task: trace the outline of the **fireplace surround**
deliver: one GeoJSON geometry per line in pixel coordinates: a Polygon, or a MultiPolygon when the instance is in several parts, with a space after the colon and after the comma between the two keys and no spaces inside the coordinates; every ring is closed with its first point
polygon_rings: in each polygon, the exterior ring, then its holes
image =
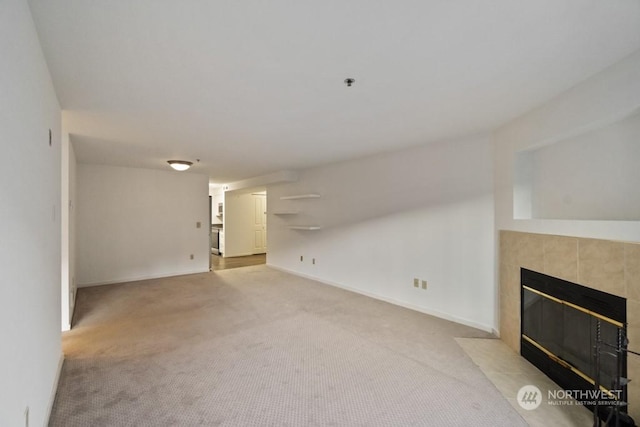
{"type": "MultiPolygon", "coordinates": [[[[499,312],[500,338],[515,352],[520,354],[521,328],[521,268],[538,272],[626,299],[629,349],[633,351],[640,351],[640,244],[636,243],[501,230],[499,236],[499,312]]],[[[640,357],[629,356],[627,362],[627,376],[632,380],[628,387],[628,398],[631,416],[640,420],[640,357]]]]}
{"type": "Polygon", "coordinates": [[[577,391],[576,398],[593,410],[589,390],[596,390],[596,384],[611,396],[611,400],[627,401],[626,385],[618,383],[618,378],[627,376],[627,353],[614,351],[619,343],[626,349],[622,338],[626,336],[626,299],[617,296],[526,269],[521,269],[521,355],[566,390],[577,391]],[[594,350],[599,341],[601,347],[597,355],[594,350]]]}

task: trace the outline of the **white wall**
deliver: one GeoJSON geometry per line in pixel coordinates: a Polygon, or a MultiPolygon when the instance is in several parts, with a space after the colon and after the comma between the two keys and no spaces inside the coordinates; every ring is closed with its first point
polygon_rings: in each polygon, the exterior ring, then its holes
{"type": "MultiPolygon", "coordinates": [[[[629,57],[558,96],[544,105],[497,130],[494,135],[495,191],[496,228],[520,231],[630,241],[640,241],[640,222],[620,220],[524,219],[514,219],[513,204],[514,161],[517,152],[596,131],[635,112],[640,105],[640,50],[629,57]]],[[[636,155],[628,155],[629,151],[619,150],[610,152],[613,157],[606,159],[620,170],[638,170],[637,165],[640,160],[636,155]]],[[[616,203],[627,201],[628,205],[619,208],[631,213],[637,205],[640,194],[637,190],[629,191],[628,185],[621,188],[611,188],[611,192],[616,193],[616,203]]],[[[640,135],[624,135],[638,145],[640,135]]],[[[631,132],[637,132],[637,128],[630,126],[631,132]]],[[[598,169],[601,164],[594,164],[593,168],[598,169]]],[[[585,188],[590,183],[585,179],[585,188]]]]}
{"type": "Polygon", "coordinates": [[[77,254],[76,250],[77,244],[77,239],[76,235],[77,231],[77,161],[73,145],[70,140],[69,149],[69,206],[69,234],[68,238],[69,246],[69,270],[70,274],[69,291],[69,321],[73,321],[73,316],[75,305],[77,286],[77,254]]]}
{"type": "Polygon", "coordinates": [[[552,219],[617,220],[640,220],[640,197],[628,197],[636,194],[640,180],[640,168],[637,162],[640,160],[640,114],[636,112],[631,116],[595,131],[590,132],[530,151],[533,166],[532,187],[532,217],[552,219]]]}
{"type": "Polygon", "coordinates": [[[63,124],[61,139],[62,164],[61,171],[61,255],[61,329],[65,331],[70,329],[75,302],[76,286],[75,252],[76,242],[76,177],[77,163],[74,150],[68,134],[65,130],[63,124]]]}
{"type": "Polygon", "coordinates": [[[22,0],[5,0],[0,5],[0,141],[5,162],[0,170],[0,281],[0,323],[2,330],[0,354],[0,426],[24,426],[27,406],[31,426],[46,426],[62,357],[60,337],[60,256],[61,240],[60,209],[61,191],[60,110],[27,3],[22,0]],[[52,145],[49,146],[49,128],[53,131],[52,145]]]}
{"type": "Polygon", "coordinates": [[[77,279],[78,287],[209,271],[209,231],[208,176],[199,174],[96,165],[78,164],[77,181],[77,279]],[[196,229],[197,221],[202,225],[196,229]]]}
{"type": "Polygon", "coordinates": [[[268,186],[268,212],[300,210],[299,215],[269,215],[268,264],[422,311],[489,330],[495,328],[494,309],[494,247],[491,146],[488,137],[476,137],[464,140],[449,141],[408,150],[301,171],[298,183],[268,186]],[[319,192],[320,199],[280,200],[281,196],[319,192]],[[321,225],[323,229],[316,231],[289,230],[287,225],[321,225]],[[417,289],[413,286],[413,278],[427,279],[428,290],[417,289]]]}

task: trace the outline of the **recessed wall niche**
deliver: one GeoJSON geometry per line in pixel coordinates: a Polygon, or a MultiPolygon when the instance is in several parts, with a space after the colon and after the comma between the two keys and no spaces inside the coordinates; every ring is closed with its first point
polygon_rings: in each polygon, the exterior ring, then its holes
{"type": "Polygon", "coordinates": [[[640,107],[622,118],[594,129],[537,146],[528,150],[517,152],[514,163],[514,219],[554,219],[640,221],[640,107]]]}

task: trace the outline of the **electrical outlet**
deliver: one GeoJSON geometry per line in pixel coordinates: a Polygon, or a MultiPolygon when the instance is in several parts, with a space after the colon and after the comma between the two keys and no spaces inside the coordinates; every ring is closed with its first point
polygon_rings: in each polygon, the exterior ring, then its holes
{"type": "Polygon", "coordinates": [[[190,259],[193,260],[194,258],[194,254],[190,254],[190,259]]]}
{"type": "Polygon", "coordinates": [[[303,262],[303,257],[301,254],[300,258],[300,262],[303,262]]]}
{"type": "Polygon", "coordinates": [[[419,285],[419,280],[418,278],[414,278],[413,280],[413,284],[415,288],[416,286],[418,289],[419,285]]]}
{"type": "Polygon", "coordinates": [[[426,290],[427,288],[427,282],[426,280],[422,280],[422,289],[426,290]]]}

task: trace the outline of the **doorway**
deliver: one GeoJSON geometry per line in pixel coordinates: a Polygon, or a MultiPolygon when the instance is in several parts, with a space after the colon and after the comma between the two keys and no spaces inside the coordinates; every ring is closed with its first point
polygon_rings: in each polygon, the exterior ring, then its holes
{"type": "MultiPolygon", "coordinates": [[[[224,251],[221,250],[223,259],[259,255],[263,255],[262,260],[267,252],[267,192],[266,187],[253,188],[229,191],[224,192],[222,203],[224,207],[223,224],[220,230],[220,247],[224,247],[224,251]]],[[[219,260],[214,257],[212,267],[216,271],[216,263],[220,265],[219,260]]]]}

